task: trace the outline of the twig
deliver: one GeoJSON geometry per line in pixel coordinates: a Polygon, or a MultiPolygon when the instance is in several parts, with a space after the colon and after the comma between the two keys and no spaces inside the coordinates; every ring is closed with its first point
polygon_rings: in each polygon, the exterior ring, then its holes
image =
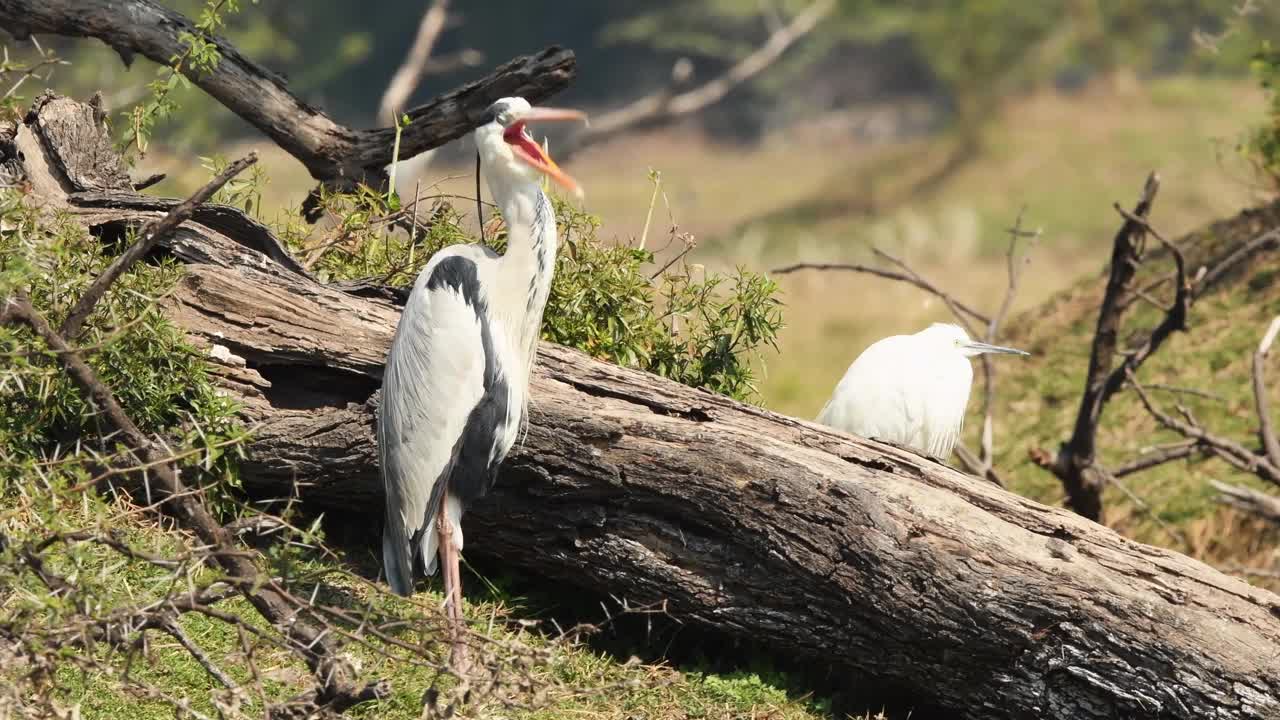
{"type": "MultiPolygon", "coordinates": [[[[966,312],[957,301],[950,294],[938,289],[926,280],[903,260],[876,247],[871,248],[874,255],[900,268],[905,274],[912,278],[914,284],[922,288],[935,288],[931,291],[946,305],[954,317],[963,325],[970,336],[977,336],[975,329],[966,316],[966,312]]],[[[989,319],[977,318],[979,322],[990,323],[989,319]]]]}
{"type": "Polygon", "coordinates": [[[1222,494],[1218,497],[1218,502],[1231,506],[1280,525],[1280,499],[1246,487],[1226,484],[1215,480],[1210,480],[1210,485],[1222,494]]]}
{"type": "Polygon", "coordinates": [[[238,685],[216,665],[200,647],[189,638],[174,617],[167,615],[160,622],[159,627],[179,642],[196,661],[216,680],[233,693],[241,692],[238,685]]]}
{"type": "Polygon", "coordinates": [[[1136,494],[1122,482],[1112,473],[1106,472],[1104,474],[1108,482],[1122,492],[1139,511],[1149,517],[1169,536],[1186,548],[1191,547],[1186,535],[1179,529],[1171,525],[1162,519],[1146,501],[1136,494]]]}
{"type": "Polygon", "coordinates": [[[661,267],[651,275],[650,280],[655,280],[660,277],[670,268],[686,256],[696,247],[696,243],[690,238],[686,237],[684,240],[684,247],[661,267]]]}
{"type": "Polygon", "coordinates": [[[957,443],[953,451],[969,473],[982,477],[1000,487],[1007,488],[1007,484],[999,472],[995,469],[991,463],[986,463],[981,460],[962,443],[957,443]]]}
{"type": "Polygon", "coordinates": [[[90,286],[80,297],[59,329],[61,337],[74,339],[78,334],[84,322],[112,284],[137,261],[143,257],[161,240],[166,238],[194,214],[197,208],[202,205],[236,175],[257,161],[257,151],[251,151],[248,155],[228,165],[220,174],[157,222],[144,228],[142,237],[117,258],[90,286]]]}
{"type": "Polygon", "coordinates": [[[1146,389],[1151,390],[1159,390],[1173,394],[1190,395],[1224,403],[1228,400],[1221,395],[1198,389],[1181,387],[1158,383],[1150,383],[1145,385],[1146,389]]]}
{"type": "Polygon", "coordinates": [[[1119,478],[1155,467],[1170,462],[1186,458],[1199,452],[1198,444],[1194,439],[1185,442],[1143,453],[1133,460],[1115,469],[1111,473],[1114,477],[1119,478]]]}
{"type": "MultiPolygon", "coordinates": [[[[948,294],[914,273],[909,274],[856,263],[821,263],[803,262],[772,269],[768,272],[775,275],[783,275],[805,270],[828,271],[847,271],[868,274],[886,279],[907,283],[940,298],[948,294]]],[[[990,318],[967,304],[952,298],[952,304],[960,311],[972,319],[984,324],[989,324],[990,318]]]]}
{"type": "MultiPolygon", "coordinates": [[[[995,344],[1001,326],[1011,309],[1018,290],[1022,274],[1030,264],[1031,253],[1043,230],[1027,231],[1021,228],[1026,207],[1020,209],[1013,226],[1007,230],[1010,238],[1006,256],[1007,274],[1007,289],[1000,307],[987,324],[985,342],[995,344]],[[1019,262],[1016,252],[1019,239],[1028,239],[1027,245],[1019,262]]],[[[984,378],[983,415],[980,443],[980,460],[982,469],[990,469],[994,461],[993,417],[995,386],[995,372],[989,355],[980,355],[984,378]]]]}
{"type": "Polygon", "coordinates": [[[1209,432],[1198,423],[1186,408],[1178,407],[1185,420],[1180,420],[1158,409],[1140,384],[1131,373],[1128,380],[1147,411],[1163,426],[1195,441],[1200,449],[1211,452],[1239,469],[1252,473],[1265,480],[1280,485],[1280,466],[1273,465],[1266,456],[1258,454],[1229,439],[1218,436],[1209,432]]]}

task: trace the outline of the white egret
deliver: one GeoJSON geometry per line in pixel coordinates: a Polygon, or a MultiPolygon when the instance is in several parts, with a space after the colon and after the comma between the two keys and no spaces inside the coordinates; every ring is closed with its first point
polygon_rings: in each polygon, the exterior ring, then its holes
{"type": "Polygon", "coordinates": [[[524,98],[512,97],[492,103],[474,137],[491,194],[507,225],[507,250],[501,257],[481,244],[452,245],[435,254],[417,278],[398,325],[387,360],[378,417],[378,445],[386,498],[382,561],[389,584],[398,595],[412,594],[415,569],[434,575],[438,554],[443,563],[447,613],[456,630],[450,659],[456,664],[466,662],[458,630],[462,624],[459,555],[464,543],[460,519],[466,507],[491,489],[502,461],[514,443],[527,406],[529,380],[555,266],[557,234],[553,208],[540,186],[544,175],[580,196],[577,183],[560,169],[529,133],[526,122],[586,120],[579,111],[532,107],[524,98]]]}
{"type": "Polygon", "coordinates": [[[820,423],[864,437],[892,441],[942,459],[949,456],[961,432],[973,377],[970,359],[984,353],[1030,354],[1021,350],[972,341],[963,328],[952,324],[936,323],[918,333],[887,337],[869,346],[849,367],[816,420],[820,423]]]}

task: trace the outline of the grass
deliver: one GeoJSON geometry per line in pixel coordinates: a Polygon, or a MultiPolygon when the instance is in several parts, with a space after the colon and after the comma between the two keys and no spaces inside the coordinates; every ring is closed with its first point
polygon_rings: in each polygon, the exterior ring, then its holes
{"type": "MultiPolygon", "coordinates": [[[[489,637],[489,651],[519,653],[530,647],[537,653],[533,665],[499,657],[521,671],[532,692],[510,692],[508,707],[496,700],[465,706],[462,716],[536,720],[564,718],[675,720],[754,717],[775,720],[814,720],[831,717],[826,704],[786,688],[784,675],[763,678],[754,672],[683,672],[664,663],[625,662],[596,650],[587,642],[563,642],[525,626],[503,595],[475,589],[475,582],[465,607],[471,627],[489,637]]],[[[175,716],[171,704],[120,685],[118,671],[123,658],[102,651],[96,657],[110,669],[86,670],[65,663],[54,674],[58,694],[65,707],[77,706],[84,718],[130,717],[139,720],[159,720],[175,716]]],[[[153,632],[146,652],[132,663],[130,678],[175,698],[188,698],[194,711],[212,715],[215,711],[213,694],[222,689],[174,640],[153,632]]],[[[386,700],[357,707],[351,717],[390,720],[419,718],[424,689],[451,687],[432,667],[389,660],[374,649],[348,644],[346,652],[368,678],[384,678],[392,684],[393,695],[386,700]]],[[[77,547],[76,558],[53,556],[53,567],[76,567],[80,576],[90,578],[97,600],[104,605],[137,604],[167,584],[167,573],[141,563],[118,564],[112,553],[77,547]]],[[[326,576],[317,601],[357,612],[370,608],[392,613],[413,613],[420,606],[439,607],[443,597],[434,589],[418,593],[414,605],[371,589],[368,583],[341,572],[352,567],[368,570],[357,557],[330,562],[308,554],[294,572],[326,576]]],[[[254,680],[244,663],[240,638],[233,626],[198,614],[186,614],[180,621],[185,633],[237,682],[251,688],[254,680]]],[[[306,677],[306,669],[286,652],[259,647],[254,655],[267,696],[280,701],[297,693],[306,677]]],[[[154,525],[122,525],[132,545],[176,556],[182,544],[177,535],[154,525]]],[[[244,600],[233,599],[218,606],[256,626],[262,623],[244,600]]],[[[446,649],[430,639],[422,645],[428,663],[442,663],[446,649]]],[[[0,679],[7,672],[22,672],[22,664],[0,670],[0,679]]],[[[400,639],[416,643],[414,631],[405,631],[400,639]]],[[[513,670],[511,684],[520,676],[513,670]]]]}
{"type": "MultiPolygon", "coordinates": [[[[504,668],[506,687],[463,706],[461,716],[537,720],[564,718],[677,720],[755,717],[776,720],[817,720],[831,717],[828,704],[791,687],[787,677],[778,673],[682,671],[662,662],[623,661],[583,641],[560,638],[551,625],[531,627],[521,600],[471,577],[465,612],[473,631],[485,637],[483,653],[504,668]]],[[[222,687],[170,636],[153,631],[144,650],[131,660],[124,649],[112,653],[101,644],[93,653],[56,663],[51,688],[64,708],[79,707],[80,717],[155,720],[174,717],[174,707],[158,695],[187,700],[194,711],[213,717],[222,687]],[[130,682],[121,682],[121,668],[128,664],[130,682]]],[[[432,624],[442,621],[437,580],[409,601],[390,595],[361,577],[378,571],[364,547],[352,555],[327,556],[312,550],[268,551],[275,560],[273,574],[284,577],[293,592],[306,595],[317,581],[316,605],[337,607],[362,617],[424,617],[432,624]]],[[[126,561],[112,551],[92,543],[66,543],[46,553],[46,569],[76,579],[78,609],[85,599],[99,616],[121,607],[142,605],[166,594],[175,580],[171,570],[140,561],[126,561]]],[[[343,651],[367,679],[387,679],[394,690],[391,698],[352,709],[350,717],[407,720],[421,717],[423,693],[430,687],[447,694],[454,681],[439,674],[446,651],[437,634],[421,635],[431,624],[395,631],[400,640],[420,646],[419,663],[386,656],[384,643],[346,644],[343,651]]],[[[53,510],[66,527],[107,523],[119,541],[156,556],[181,557],[193,539],[146,520],[125,520],[122,513],[136,509],[122,502],[55,496],[30,501],[11,500],[0,521],[10,540],[43,531],[42,512],[53,510]]],[[[217,665],[246,689],[260,682],[268,698],[279,702],[304,689],[307,671],[295,657],[268,643],[253,644],[257,678],[248,669],[239,632],[223,621],[192,613],[181,616],[181,628],[217,665]]],[[[82,612],[47,595],[33,576],[17,567],[12,575],[21,578],[0,591],[0,618],[35,628],[57,628],[64,613],[82,612]]],[[[256,628],[265,625],[244,600],[235,597],[216,606],[256,628]]],[[[0,666],[0,682],[15,682],[32,668],[25,660],[0,666]]],[[[213,579],[215,573],[198,567],[188,571],[194,583],[213,579]]],[[[245,715],[255,715],[251,689],[245,715]]]]}

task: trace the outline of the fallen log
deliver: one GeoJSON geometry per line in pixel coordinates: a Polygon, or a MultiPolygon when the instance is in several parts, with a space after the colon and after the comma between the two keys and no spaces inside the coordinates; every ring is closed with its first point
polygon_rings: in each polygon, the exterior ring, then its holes
{"type": "MultiPolygon", "coordinates": [[[[1041,505],[917,455],[588,358],[577,351],[543,344],[533,385],[529,428],[505,465],[494,493],[467,515],[468,550],[586,591],[645,603],[664,602],[677,616],[723,633],[895,684],[963,718],[1124,717],[1262,719],[1280,717],[1280,598],[1174,552],[1136,543],[1067,511],[1041,505]]],[[[384,357],[398,318],[397,293],[359,286],[329,287],[269,257],[279,243],[234,237],[247,227],[227,220],[225,207],[219,231],[196,216],[169,250],[190,264],[178,290],[166,301],[169,314],[214,358],[221,383],[241,403],[244,420],[258,427],[241,470],[248,491],[260,496],[298,496],[311,507],[379,517],[382,504],[374,441],[374,416],[384,357]]],[[[93,230],[146,221],[162,212],[125,191],[96,190],[90,202],[63,176],[31,181],[93,230]]],[[[17,155],[13,144],[57,142],[60,133],[32,133],[27,125],[0,134],[0,159],[22,157],[27,174],[61,174],[67,162],[100,162],[99,157],[43,147],[17,155]]]]}

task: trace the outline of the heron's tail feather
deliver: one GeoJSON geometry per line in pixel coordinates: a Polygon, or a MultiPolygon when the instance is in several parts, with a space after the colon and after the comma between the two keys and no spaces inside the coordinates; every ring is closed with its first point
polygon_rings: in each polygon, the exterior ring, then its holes
{"type": "Polygon", "coordinates": [[[412,561],[407,543],[398,542],[391,532],[383,532],[383,566],[385,570],[388,583],[397,595],[407,597],[413,594],[413,582],[412,561]]]}

